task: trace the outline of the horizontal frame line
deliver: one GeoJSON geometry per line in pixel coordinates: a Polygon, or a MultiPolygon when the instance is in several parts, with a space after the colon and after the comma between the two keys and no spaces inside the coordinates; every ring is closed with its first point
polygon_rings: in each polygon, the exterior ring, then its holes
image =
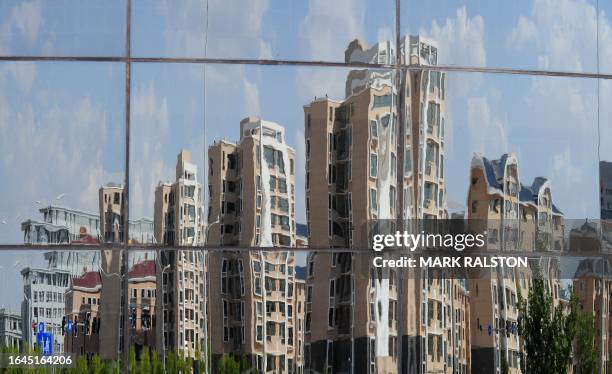
{"type": "MultiPolygon", "coordinates": [[[[226,247],[214,246],[171,246],[167,247],[152,245],[129,245],[128,252],[134,252],[153,251],[157,252],[164,251],[207,251],[211,252],[254,251],[287,252],[348,252],[374,256],[378,255],[382,256],[383,252],[376,252],[371,249],[365,248],[339,248],[317,247],[250,247],[230,246],[226,247]]],[[[603,258],[611,258],[612,253],[604,253],[592,251],[579,253],[567,252],[536,252],[514,251],[476,251],[472,253],[459,252],[455,253],[440,253],[439,256],[454,256],[461,257],[481,255],[498,256],[512,256],[543,257],[564,258],[562,257],[579,258],[586,258],[590,257],[603,258]]],[[[14,245],[2,244],[0,247],[0,252],[15,251],[44,251],[48,252],[57,251],[93,251],[112,250],[121,251],[126,249],[125,244],[105,245],[14,245]]],[[[417,256],[433,255],[433,250],[427,250],[419,252],[404,252],[396,250],[389,250],[394,254],[400,254],[410,256],[417,256]]]]}
{"type": "Polygon", "coordinates": [[[129,57],[119,56],[115,57],[93,56],[0,56],[0,62],[118,62],[149,63],[198,64],[258,65],[265,66],[294,66],[317,67],[355,68],[368,69],[397,69],[413,71],[428,70],[455,72],[524,75],[600,79],[612,80],[612,73],[608,74],[585,72],[576,72],[532,69],[501,68],[489,67],[474,67],[451,65],[406,65],[351,63],[323,61],[289,60],[276,60],[217,58],[162,57],[129,57]]]}

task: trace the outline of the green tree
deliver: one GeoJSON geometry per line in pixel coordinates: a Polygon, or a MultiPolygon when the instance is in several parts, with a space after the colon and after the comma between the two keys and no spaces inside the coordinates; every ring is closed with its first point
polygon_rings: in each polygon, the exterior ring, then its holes
{"type": "Polygon", "coordinates": [[[240,365],[232,356],[228,355],[223,355],[220,359],[217,365],[219,374],[240,374],[241,370],[240,365]]]}
{"type": "Polygon", "coordinates": [[[171,351],[166,353],[166,372],[171,373],[179,372],[178,371],[178,366],[177,364],[178,358],[175,352],[171,351]]]}
{"type": "Polygon", "coordinates": [[[240,365],[240,369],[241,373],[248,372],[250,368],[247,358],[244,354],[241,358],[240,365]]]}
{"type": "Polygon", "coordinates": [[[180,373],[186,373],[187,363],[185,351],[184,349],[179,352],[179,356],[177,362],[177,366],[179,374],[180,373]]]}
{"type": "Polygon", "coordinates": [[[129,349],[129,360],[128,369],[130,374],[137,374],[138,372],[138,367],[136,357],[136,353],[135,348],[136,347],[132,346],[129,349]]]}
{"type": "Polygon", "coordinates": [[[89,373],[87,360],[84,356],[80,355],[75,361],[75,365],[72,371],[73,374],[85,374],[89,373]]]}
{"type": "Polygon", "coordinates": [[[95,354],[92,358],[89,367],[90,365],[90,372],[94,374],[105,374],[109,372],[109,369],[106,363],[101,359],[99,355],[95,354]]]}
{"type": "Polygon", "coordinates": [[[158,354],[155,350],[151,350],[151,363],[152,373],[157,374],[161,374],[164,372],[163,363],[163,357],[160,358],[158,354]]]}
{"type": "Polygon", "coordinates": [[[575,344],[575,356],[577,364],[577,374],[595,374],[599,372],[598,355],[596,344],[596,336],[595,319],[593,315],[589,313],[580,313],[577,322],[577,334],[575,344]]]}
{"type": "Polygon", "coordinates": [[[527,301],[523,299],[519,292],[519,309],[521,318],[520,329],[524,344],[523,367],[523,372],[530,374],[543,374],[554,373],[563,374],[567,373],[571,363],[572,346],[576,334],[577,316],[577,299],[572,295],[569,313],[564,312],[564,305],[553,306],[553,299],[550,293],[545,287],[545,283],[540,272],[536,270],[527,301]]]}
{"type": "Polygon", "coordinates": [[[141,353],[140,362],[140,372],[144,374],[150,374],[151,372],[151,363],[149,349],[148,347],[144,347],[141,353]]]}

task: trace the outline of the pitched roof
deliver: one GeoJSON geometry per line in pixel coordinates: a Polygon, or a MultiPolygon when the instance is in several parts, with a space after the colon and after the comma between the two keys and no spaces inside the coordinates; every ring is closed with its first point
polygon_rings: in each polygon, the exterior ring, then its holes
{"type": "Polygon", "coordinates": [[[504,171],[509,160],[515,157],[506,153],[501,156],[500,159],[495,160],[491,160],[479,154],[474,154],[472,161],[472,168],[477,167],[482,168],[485,175],[487,184],[491,193],[501,193],[503,189],[503,185],[499,182],[503,180],[504,175],[504,171]]]}
{"type": "MultiPolygon", "coordinates": [[[[501,182],[504,176],[504,171],[510,158],[514,158],[514,156],[506,153],[496,160],[490,160],[479,154],[474,154],[472,161],[472,168],[477,167],[483,169],[489,192],[490,193],[503,193],[503,186],[501,182]]],[[[541,188],[548,184],[548,179],[544,177],[536,177],[530,187],[520,183],[519,198],[520,202],[524,204],[537,205],[537,198],[541,188]]],[[[553,203],[552,208],[554,214],[561,215],[563,214],[553,203]]]]}
{"type": "Polygon", "coordinates": [[[146,260],[139,263],[134,264],[128,273],[128,279],[133,280],[143,280],[146,278],[151,277],[155,278],[156,274],[156,265],[154,260],[146,260]]]}
{"type": "Polygon", "coordinates": [[[72,289],[78,289],[86,291],[98,291],[101,287],[101,277],[99,272],[95,271],[90,271],[85,273],[81,276],[72,278],[72,289]]]}
{"type": "Polygon", "coordinates": [[[534,204],[534,195],[532,189],[521,184],[521,189],[519,194],[519,198],[521,203],[525,203],[534,204]]]}

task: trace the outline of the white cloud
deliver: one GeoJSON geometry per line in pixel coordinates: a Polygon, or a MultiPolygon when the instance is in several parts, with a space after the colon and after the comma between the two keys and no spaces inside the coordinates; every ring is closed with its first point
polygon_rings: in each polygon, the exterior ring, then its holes
{"type": "Polygon", "coordinates": [[[163,147],[168,141],[170,124],[167,98],[159,96],[153,84],[149,82],[136,87],[133,98],[133,132],[132,137],[139,140],[132,143],[131,172],[130,177],[131,181],[130,206],[133,218],[147,216],[151,217],[154,198],[155,187],[159,181],[169,180],[173,175],[173,166],[172,162],[165,163],[163,147]]]}
{"type": "Polygon", "coordinates": [[[378,39],[377,37],[378,42],[389,41],[395,41],[394,33],[389,26],[385,25],[381,26],[378,30],[378,39]]]}
{"type": "Polygon", "coordinates": [[[482,96],[480,97],[472,97],[467,100],[467,110],[470,147],[471,151],[479,152],[486,155],[497,155],[508,151],[508,140],[504,122],[495,116],[490,108],[488,97],[482,96]]]}
{"type": "Polygon", "coordinates": [[[569,144],[565,148],[553,155],[550,161],[549,169],[551,172],[551,179],[561,181],[563,185],[568,185],[577,184],[582,177],[582,171],[580,167],[576,166],[573,162],[577,156],[572,154],[569,144]]]}
{"type": "MultiPolygon", "coordinates": [[[[535,59],[538,68],[543,69],[575,71],[595,71],[596,66],[597,32],[597,21],[596,8],[584,0],[534,0],[529,15],[521,15],[512,31],[508,34],[506,42],[509,47],[513,47],[518,53],[527,53],[535,59]]],[[[542,117],[540,113],[545,113],[546,121],[541,121],[541,125],[555,127],[565,124],[569,127],[591,133],[596,123],[597,97],[595,82],[590,80],[582,79],[543,77],[533,77],[530,89],[525,96],[525,101],[537,117],[542,117]]],[[[599,44],[603,46],[612,44],[612,33],[608,34],[611,25],[602,13],[600,20],[600,27],[603,31],[599,44]]]]}
{"type": "Polygon", "coordinates": [[[9,124],[9,118],[10,114],[9,110],[8,103],[5,98],[0,95],[0,133],[1,133],[5,132],[8,128],[9,124]]]}
{"type": "Polygon", "coordinates": [[[273,59],[273,57],[270,43],[260,40],[259,45],[259,51],[258,58],[261,59],[269,60],[273,59]]]}
{"type": "MultiPolygon", "coordinates": [[[[122,147],[107,135],[109,126],[104,108],[86,97],[75,100],[69,105],[54,104],[48,107],[41,105],[34,100],[23,104],[14,104],[2,96],[6,94],[4,88],[0,93],[0,101],[3,108],[0,112],[0,147],[3,161],[0,165],[0,175],[8,182],[3,187],[6,194],[11,196],[10,201],[0,201],[0,210],[13,212],[25,218],[39,218],[34,201],[41,200],[43,204],[54,203],[94,212],[98,211],[98,197],[97,190],[100,185],[108,181],[123,181],[122,171],[123,165],[106,166],[105,160],[116,157],[110,153],[122,147]],[[55,197],[61,194],[66,194],[60,202],[56,201],[55,197]]],[[[5,231],[4,239],[11,243],[18,242],[20,238],[18,223],[11,222],[11,227],[0,229],[5,231]]]]}
{"type": "MultiPolygon", "coordinates": [[[[598,216],[596,191],[597,179],[597,120],[598,102],[596,81],[588,79],[537,76],[531,78],[531,84],[523,96],[530,122],[538,126],[540,131],[547,134],[549,160],[546,171],[554,185],[553,189],[559,206],[570,216],[598,216]],[[578,201],[571,199],[578,191],[586,191],[585,198],[578,201]]],[[[506,45],[516,53],[522,54],[524,59],[532,59],[538,69],[569,71],[597,71],[597,13],[594,5],[585,0],[533,0],[529,14],[519,16],[516,25],[506,36],[506,45]]],[[[609,21],[601,11],[599,20],[601,55],[606,55],[612,42],[609,21]]],[[[607,103],[612,97],[607,97],[603,88],[600,103],[607,103]]]]}
{"type": "Polygon", "coordinates": [[[608,146],[612,143],[612,129],[609,125],[612,121],[612,105],[607,104],[612,102],[612,81],[608,80],[601,80],[600,85],[601,95],[599,111],[600,109],[600,130],[601,134],[600,143],[600,156],[601,160],[612,161],[612,147],[608,146]]]}
{"type": "Polygon", "coordinates": [[[593,129],[596,122],[597,98],[596,81],[559,77],[533,77],[529,91],[525,95],[525,103],[533,112],[536,118],[546,118],[539,125],[555,128],[564,125],[576,129],[593,129]]]}
{"type": "Polygon", "coordinates": [[[12,49],[15,35],[18,35],[23,37],[28,44],[33,45],[38,39],[40,30],[43,20],[41,13],[41,5],[39,1],[26,1],[16,4],[11,11],[6,13],[9,15],[3,20],[0,26],[0,52],[4,54],[10,53],[12,49]]]}
{"type": "Polygon", "coordinates": [[[245,112],[250,115],[260,116],[259,94],[257,86],[249,81],[245,79],[243,82],[244,87],[245,107],[245,112]]]}
{"type": "MultiPolygon", "coordinates": [[[[308,12],[299,25],[299,37],[300,47],[304,50],[305,58],[312,60],[343,61],[345,51],[349,43],[356,38],[363,38],[364,32],[365,2],[361,0],[341,0],[337,1],[313,0],[308,3],[308,12]],[[330,32],[330,25],[333,25],[333,32],[330,32]]],[[[315,96],[319,97],[327,95],[333,98],[339,99],[344,98],[344,90],[347,71],[342,69],[318,68],[301,68],[297,71],[296,79],[297,96],[301,102],[307,103],[313,100],[315,96]]],[[[384,28],[378,34],[385,33],[384,28]]]]}
{"type": "Polygon", "coordinates": [[[5,65],[5,67],[11,75],[19,88],[26,93],[30,91],[36,76],[36,66],[34,62],[10,62],[5,65]]]}
{"type": "Polygon", "coordinates": [[[608,73],[612,72],[612,25],[605,12],[600,10],[599,19],[599,46],[600,68],[602,72],[606,72],[608,73]]]}
{"type": "MultiPolygon", "coordinates": [[[[434,20],[430,29],[420,28],[419,34],[432,39],[438,43],[438,63],[448,65],[476,66],[481,67],[486,65],[487,56],[485,46],[485,23],[483,17],[479,15],[470,17],[465,6],[456,10],[454,18],[448,18],[440,24],[434,20]]],[[[478,73],[464,74],[449,74],[449,83],[450,91],[454,97],[463,97],[472,94],[482,94],[482,74],[478,73]]]]}
{"type": "Polygon", "coordinates": [[[209,13],[207,18],[206,8],[201,0],[187,0],[179,2],[164,0],[160,3],[158,10],[165,20],[165,47],[167,53],[183,56],[204,56],[206,30],[206,19],[208,22],[207,55],[218,57],[257,57],[260,51],[260,47],[263,17],[268,7],[268,0],[255,0],[243,2],[238,2],[219,0],[210,0],[208,7],[209,13]]]}
{"type": "Polygon", "coordinates": [[[438,42],[439,50],[438,56],[440,64],[475,66],[486,66],[486,53],[484,43],[485,24],[483,18],[479,15],[470,18],[465,6],[457,9],[455,18],[447,18],[444,23],[438,24],[434,19],[430,30],[421,29],[420,34],[431,38],[438,42]]]}
{"type": "Polygon", "coordinates": [[[32,44],[37,40],[42,19],[41,14],[41,7],[40,2],[36,1],[30,2],[23,2],[17,5],[13,10],[13,21],[18,30],[23,34],[28,42],[32,44]]]}
{"type": "Polygon", "coordinates": [[[521,15],[518,20],[517,24],[512,30],[510,34],[507,39],[507,43],[508,47],[520,47],[528,43],[535,42],[537,35],[537,28],[534,22],[526,17],[521,15]]]}
{"type": "MultiPolygon", "coordinates": [[[[535,58],[539,68],[544,69],[576,71],[594,71],[596,66],[597,30],[597,23],[596,8],[585,0],[534,0],[529,16],[522,15],[519,17],[516,25],[507,36],[506,43],[520,51],[527,52],[535,58]]],[[[603,19],[604,30],[607,26],[607,21],[603,19]]]]}
{"type": "Polygon", "coordinates": [[[299,25],[299,37],[306,52],[306,57],[318,60],[338,61],[343,59],[344,51],[352,39],[364,37],[363,23],[365,15],[365,2],[361,0],[338,0],[334,1],[322,0],[313,0],[308,2],[308,13],[299,25]],[[333,33],[329,28],[333,24],[333,33]]]}

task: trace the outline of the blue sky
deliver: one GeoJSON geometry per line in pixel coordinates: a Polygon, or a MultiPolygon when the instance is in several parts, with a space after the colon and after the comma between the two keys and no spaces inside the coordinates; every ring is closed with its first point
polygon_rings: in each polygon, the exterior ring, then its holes
{"type": "MultiPolygon", "coordinates": [[[[37,215],[37,201],[97,211],[97,186],[107,182],[122,182],[124,169],[123,106],[124,65],[119,63],[0,63],[0,174],[3,195],[0,205],[0,243],[19,244],[22,239],[18,222],[37,215]]],[[[612,160],[610,147],[612,107],[598,104],[596,79],[542,77],[472,73],[449,73],[448,126],[446,176],[449,200],[465,204],[469,163],[474,150],[494,159],[509,150],[519,157],[521,179],[528,184],[538,175],[551,178],[555,203],[571,218],[598,217],[597,160],[597,115],[600,110],[601,159],[612,160]]],[[[191,149],[195,161],[203,168],[206,146],[216,139],[237,140],[240,119],[250,114],[279,123],[287,128],[286,140],[302,156],[303,108],[315,95],[342,98],[347,69],[337,68],[207,65],[205,86],[203,65],[134,64],[132,68],[132,169],[131,217],[152,216],[152,190],[159,180],[173,179],[176,155],[181,148],[191,149]]],[[[594,1],[532,0],[508,2],[450,1],[402,1],[401,34],[423,34],[438,41],[442,64],[588,72],[597,72],[597,14],[594,1]]],[[[395,37],[395,0],[349,0],[255,0],[235,1],[209,0],[207,55],[213,57],[343,61],[346,46],[355,36],[370,44],[395,37]]],[[[7,0],[0,2],[0,54],[118,56],[125,52],[125,8],[122,0],[84,1],[7,0]]],[[[133,55],[204,57],[206,15],[204,1],[133,0],[133,55]]],[[[601,71],[612,73],[612,4],[602,1],[599,17],[599,58],[601,71]]],[[[297,175],[298,220],[304,222],[303,175],[297,175]]],[[[602,80],[600,103],[612,100],[612,85],[602,80]]],[[[298,158],[298,170],[303,170],[303,158],[298,158]]]]}

